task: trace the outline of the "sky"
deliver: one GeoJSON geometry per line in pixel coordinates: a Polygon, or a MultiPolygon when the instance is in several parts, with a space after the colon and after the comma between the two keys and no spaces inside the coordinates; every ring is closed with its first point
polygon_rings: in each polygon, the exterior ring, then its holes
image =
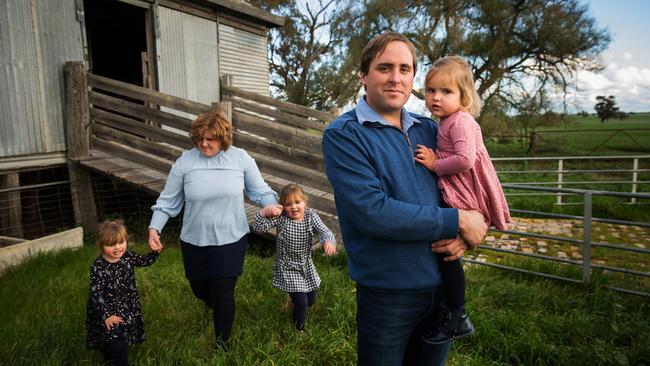
{"type": "Polygon", "coordinates": [[[604,70],[598,73],[583,71],[579,72],[577,78],[578,92],[574,95],[569,96],[568,101],[573,102],[581,109],[591,113],[594,112],[595,99],[596,95],[614,95],[621,110],[625,112],[650,112],[650,17],[650,1],[644,0],[583,0],[599,27],[606,27],[609,31],[612,40],[608,48],[601,56],[601,62],[606,66],[604,70]]]}
{"type": "MultiPolygon", "coordinates": [[[[568,104],[569,112],[578,112],[583,110],[589,113],[595,113],[596,96],[601,95],[607,96],[614,95],[621,111],[628,112],[650,112],[650,0],[582,0],[582,4],[587,5],[589,14],[595,19],[598,28],[607,28],[611,37],[611,41],[608,48],[601,54],[600,61],[606,67],[600,72],[579,71],[573,85],[577,86],[577,91],[567,95],[566,100],[568,104]]],[[[423,102],[412,95],[406,106],[408,110],[427,115],[423,102]]],[[[415,87],[423,83],[416,77],[415,87]]]]}

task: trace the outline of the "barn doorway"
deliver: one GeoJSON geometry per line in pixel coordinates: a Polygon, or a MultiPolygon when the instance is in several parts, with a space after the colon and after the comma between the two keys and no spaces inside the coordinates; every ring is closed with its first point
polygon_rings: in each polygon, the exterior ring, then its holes
{"type": "Polygon", "coordinates": [[[143,2],[141,6],[133,4],[139,4],[138,0],[127,3],[116,0],[84,0],[86,33],[88,45],[90,70],[94,74],[149,88],[155,89],[153,65],[153,43],[151,33],[151,21],[149,5],[143,2]]]}

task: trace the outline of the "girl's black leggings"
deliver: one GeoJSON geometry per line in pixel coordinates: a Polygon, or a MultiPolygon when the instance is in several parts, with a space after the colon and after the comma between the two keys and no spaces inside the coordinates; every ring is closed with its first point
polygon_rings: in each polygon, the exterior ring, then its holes
{"type": "Polygon", "coordinates": [[[126,340],[124,336],[119,336],[116,341],[108,343],[103,350],[105,361],[110,361],[116,366],[128,366],[128,345],[126,340]]]}
{"type": "Polygon", "coordinates": [[[189,279],[190,286],[195,296],[205,302],[207,306],[213,310],[213,319],[215,335],[218,342],[226,343],[230,336],[235,314],[235,300],[234,293],[237,277],[229,277],[227,278],[203,279],[189,279]]]}
{"type": "Polygon", "coordinates": [[[299,330],[303,330],[305,325],[306,318],[307,308],[314,304],[316,300],[316,290],[307,293],[301,292],[290,292],[289,294],[293,303],[294,307],[293,314],[293,319],[295,327],[299,330]]]}

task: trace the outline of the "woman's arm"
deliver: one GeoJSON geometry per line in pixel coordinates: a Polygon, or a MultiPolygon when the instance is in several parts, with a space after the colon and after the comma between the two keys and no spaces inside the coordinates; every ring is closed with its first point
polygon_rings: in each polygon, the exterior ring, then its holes
{"type": "Polygon", "coordinates": [[[278,203],[278,199],[277,195],[264,180],[253,158],[244,151],[244,156],[242,160],[242,166],[244,174],[244,180],[245,192],[249,199],[259,205],[264,207],[278,203]]]}

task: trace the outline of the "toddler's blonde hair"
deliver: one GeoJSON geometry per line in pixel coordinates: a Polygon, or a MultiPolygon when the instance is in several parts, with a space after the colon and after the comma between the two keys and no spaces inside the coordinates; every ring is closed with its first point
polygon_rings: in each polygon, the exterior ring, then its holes
{"type": "Polygon", "coordinates": [[[449,56],[436,60],[427,74],[425,78],[425,90],[432,77],[437,73],[444,72],[451,82],[457,85],[461,94],[460,99],[462,108],[476,118],[480,114],[481,108],[481,103],[480,98],[476,90],[473,74],[470,65],[463,57],[457,56],[449,56]]]}

